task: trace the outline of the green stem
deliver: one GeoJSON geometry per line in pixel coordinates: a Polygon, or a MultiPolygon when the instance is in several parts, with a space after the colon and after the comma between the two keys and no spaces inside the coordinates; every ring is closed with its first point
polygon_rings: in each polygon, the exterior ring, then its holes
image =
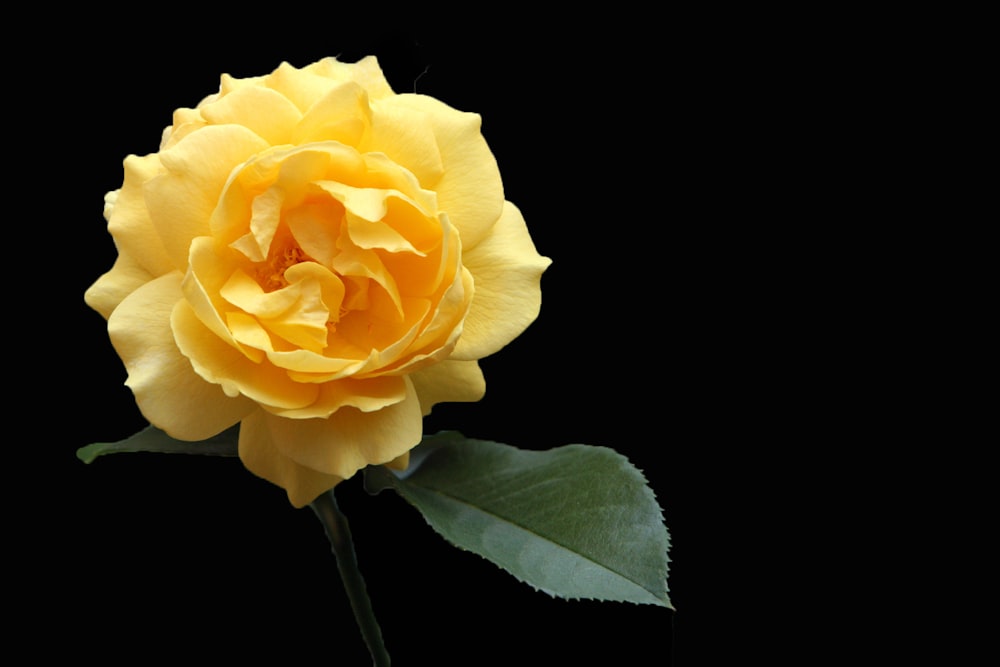
{"type": "Polygon", "coordinates": [[[364,580],[359,569],[348,520],[340,510],[332,489],[320,496],[310,505],[322,523],[331,545],[344,586],[363,637],[372,656],[375,667],[387,667],[390,663],[390,658],[384,646],[381,631],[373,611],[364,580]]]}

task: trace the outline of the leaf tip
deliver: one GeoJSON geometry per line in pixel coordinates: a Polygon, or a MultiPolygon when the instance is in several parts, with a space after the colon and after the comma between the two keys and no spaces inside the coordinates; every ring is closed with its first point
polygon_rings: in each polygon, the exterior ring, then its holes
{"type": "Polygon", "coordinates": [[[78,448],[76,452],[77,458],[86,464],[92,463],[99,455],[100,443],[95,443],[78,448]]]}

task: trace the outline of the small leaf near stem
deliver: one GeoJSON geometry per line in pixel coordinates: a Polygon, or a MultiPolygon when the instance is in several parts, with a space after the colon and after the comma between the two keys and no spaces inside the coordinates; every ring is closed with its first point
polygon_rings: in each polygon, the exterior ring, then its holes
{"type": "Polygon", "coordinates": [[[149,425],[142,430],[120,441],[94,443],[78,449],[77,457],[85,463],[91,463],[99,457],[107,454],[129,452],[197,454],[234,457],[238,456],[238,444],[239,426],[234,426],[213,437],[200,441],[182,441],[171,437],[156,427],[149,425]]]}
{"type": "Polygon", "coordinates": [[[386,667],[390,665],[390,658],[384,644],[380,628],[374,614],[363,577],[359,569],[348,520],[340,510],[332,489],[315,499],[310,505],[322,523],[331,545],[344,586],[364,640],[368,647],[375,667],[386,667]]]}

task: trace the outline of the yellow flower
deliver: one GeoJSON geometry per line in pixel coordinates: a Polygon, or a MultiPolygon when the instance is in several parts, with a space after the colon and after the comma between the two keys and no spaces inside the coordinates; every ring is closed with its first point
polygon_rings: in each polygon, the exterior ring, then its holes
{"type": "Polygon", "coordinates": [[[247,469],[285,489],[293,506],[301,507],[368,464],[406,465],[409,450],[421,440],[423,418],[436,402],[480,400],[486,387],[477,360],[501,349],[536,319],[540,303],[540,277],[550,261],[537,253],[518,208],[505,200],[497,164],[481,133],[479,115],[460,112],[428,96],[393,93],[374,56],[351,64],[328,58],[299,69],[284,63],[267,76],[239,79],[223,75],[220,90],[192,109],[177,109],[156,153],[125,158],[123,186],[106,196],[105,215],[119,254],[114,266],[86,291],[86,302],[108,319],[109,335],[128,372],[127,383],[147,420],[179,440],[202,440],[240,422],[239,454],[247,469]]]}

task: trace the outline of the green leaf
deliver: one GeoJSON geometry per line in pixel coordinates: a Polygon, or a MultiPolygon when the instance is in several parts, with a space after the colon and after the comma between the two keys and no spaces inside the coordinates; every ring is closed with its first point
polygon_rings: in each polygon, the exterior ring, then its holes
{"type": "Polygon", "coordinates": [[[456,432],[445,432],[430,437],[414,450],[408,471],[398,474],[378,465],[365,469],[365,485],[373,494],[390,487],[421,512],[431,527],[454,545],[483,556],[525,583],[556,597],[597,599],[659,605],[673,609],[667,590],[669,535],[654,495],[640,471],[625,458],[610,448],[575,444],[544,451],[529,451],[490,441],[468,439],[456,432]]]}
{"type": "Polygon", "coordinates": [[[106,454],[128,452],[147,452],[193,454],[225,456],[237,456],[238,431],[239,427],[235,426],[207,440],[193,442],[174,439],[161,430],[150,425],[144,429],[123,440],[111,443],[93,443],[77,450],[77,457],[85,463],[91,463],[98,457],[106,454]]]}

